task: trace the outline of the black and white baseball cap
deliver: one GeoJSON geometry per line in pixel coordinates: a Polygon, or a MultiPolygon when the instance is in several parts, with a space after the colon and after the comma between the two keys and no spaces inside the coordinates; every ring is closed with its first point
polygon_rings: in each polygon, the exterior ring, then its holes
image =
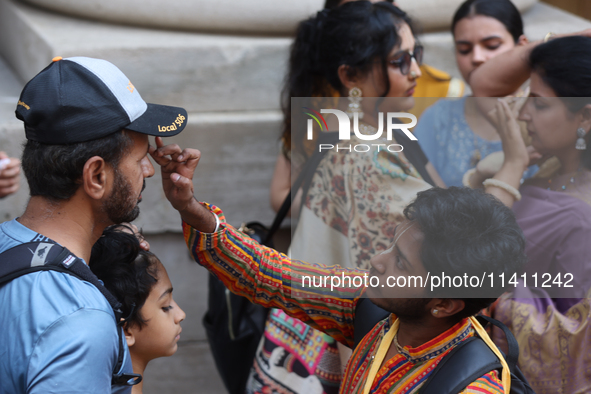
{"type": "Polygon", "coordinates": [[[16,117],[24,122],[26,138],[46,144],[60,145],[94,140],[125,129],[145,134],[164,137],[176,135],[184,129],[187,123],[187,112],[182,108],[146,103],[130,81],[116,66],[105,60],[82,57],[62,58],[56,57],[53,62],[27,83],[22,91],[16,110],[16,117]]]}

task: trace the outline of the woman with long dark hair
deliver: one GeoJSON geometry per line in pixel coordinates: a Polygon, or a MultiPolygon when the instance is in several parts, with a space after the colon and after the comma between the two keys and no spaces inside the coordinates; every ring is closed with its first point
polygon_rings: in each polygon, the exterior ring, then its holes
{"type": "Polygon", "coordinates": [[[589,302],[591,282],[591,153],[591,40],[588,30],[576,36],[553,38],[544,43],[538,42],[514,49],[492,60],[475,73],[473,80],[480,91],[502,95],[529,79],[531,93],[517,116],[505,102],[499,101],[496,107],[500,134],[503,143],[504,163],[494,175],[478,172],[469,180],[472,185],[483,187],[513,209],[526,238],[526,251],[528,258],[519,287],[509,296],[500,300],[494,311],[495,317],[509,326],[518,340],[520,347],[519,366],[537,393],[570,393],[591,391],[591,372],[589,368],[591,349],[591,308],[589,302]],[[520,181],[533,155],[526,149],[516,119],[524,121],[537,157],[555,157],[559,165],[551,173],[520,181]],[[500,84],[489,84],[490,79],[504,81],[500,84]]]}
{"type": "MultiPolygon", "coordinates": [[[[331,108],[347,112],[358,125],[361,136],[352,133],[348,141],[333,141],[333,146],[344,147],[366,143],[362,135],[376,134],[379,124],[378,112],[404,112],[413,107],[415,82],[421,75],[422,48],[414,36],[411,20],[403,11],[388,2],[352,1],[331,10],[325,10],[300,24],[292,47],[282,101],[284,119],[282,140],[284,152],[279,156],[271,191],[272,206],[278,209],[291,187],[291,183],[304,167],[315,150],[317,141],[307,140],[306,117],[298,116],[302,106],[317,110],[331,108]],[[294,108],[299,112],[292,115],[292,98],[302,98],[294,108]]],[[[343,266],[369,268],[369,257],[391,246],[394,226],[403,220],[403,208],[421,191],[429,188],[440,179],[416,143],[397,133],[394,141],[385,138],[370,142],[376,144],[401,144],[404,148],[403,152],[374,149],[370,152],[359,153],[344,149],[328,151],[320,163],[303,198],[296,196],[291,211],[299,220],[290,249],[291,257],[312,262],[332,262],[343,266]]],[[[306,335],[293,335],[304,330],[305,324],[287,317],[281,310],[272,310],[246,391],[337,392],[342,372],[336,342],[314,330],[305,329],[306,335]],[[314,350],[306,347],[314,342],[314,350]]],[[[337,131],[336,115],[325,116],[328,131],[337,131]]],[[[314,128],[314,136],[323,134],[319,128],[314,128]]]]}

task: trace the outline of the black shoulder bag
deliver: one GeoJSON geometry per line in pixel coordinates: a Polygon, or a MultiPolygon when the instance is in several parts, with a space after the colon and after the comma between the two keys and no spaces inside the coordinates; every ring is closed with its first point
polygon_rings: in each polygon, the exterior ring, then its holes
{"type": "MultiPolygon", "coordinates": [[[[231,293],[218,278],[210,274],[209,278],[208,301],[208,309],[203,318],[203,323],[216,366],[226,388],[230,394],[243,394],[256,353],[258,345],[263,335],[269,309],[259,305],[251,303],[248,299],[231,293]]],[[[272,238],[291,208],[292,196],[302,187],[305,196],[317,167],[327,151],[316,151],[308,161],[296,180],[293,184],[290,192],[284,201],[269,229],[259,222],[250,222],[239,229],[263,245],[273,247],[272,238]]],[[[322,133],[318,143],[329,143],[338,139],[338,133],[322,133]]]]}

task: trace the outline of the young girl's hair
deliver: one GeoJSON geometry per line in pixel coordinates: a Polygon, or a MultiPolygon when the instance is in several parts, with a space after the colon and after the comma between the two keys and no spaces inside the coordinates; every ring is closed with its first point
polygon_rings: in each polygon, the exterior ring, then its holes
{"type": "Polygon", "coordinates": [[[468,0],[462,3],[456,11],[453,18],[451,28],[452,36],[454,33],[456,24],[464,18],[479,15],[490,17],[495,19],[504,25],[507,30],[512,36],[516,44],[524,33],[523,30],[523,23],[520,12],[510,0],[468,0]]]}
{"type": "Polygon", "coordinates": [[[394,46],[400,45],[401,39],[397,28],[405,23],[412,29],[412,22],[405,12],[387,2],[373,3],[366,1],[351,1],[331,10],[326,9],[299,24],[291,50],[289,62],[289,69],[282,92],[282,106],[284,117],[283,136],[284,154],[291,148],[291,133],[297,133],[293,139],[296,145],[292,148],[302,151],[306,150],[303,145],[305,126],[291,124],[291,97],[332,97],[335,93],[347,96],[338,74],[338,70],[341,65],[347,65],[349,75],[366,75],[377,63],[384,78],[383,96],[391,89],[387,76],[388,58],[394,46]]]}
{"type": "Polygon", "coordinates": [[[93,247],[89,263],[89,267],[98,278],[103,281],[105,286],[122,304],[123,316],[127,318],[128,324],[143,327],[146,323],[139,312],[148,297],[152,287],[157,281],[159,259],[152,253],[141,249],[137,237],[124,231],[127,226],[123,225],[116,225],[107,228],[93,247]]]}

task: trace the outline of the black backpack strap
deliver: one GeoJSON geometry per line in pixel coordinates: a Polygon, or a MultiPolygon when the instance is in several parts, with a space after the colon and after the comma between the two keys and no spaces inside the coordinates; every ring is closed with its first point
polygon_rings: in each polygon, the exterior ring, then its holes
{"type": "Polygon", "coordinates": [[[107,300],[111,306],[114,312],[116,320],[119,346],[117,362],[113,370],[112,385],[121,385],[132,386],[141,382],[142,378],[141,374],[129,373],[118,374],[123,365],[124,356],[123,327],[125,320],[122,314],[122,305],[104,286],[84,262],[77,257],[68,268],[69,271],[81,279],[90,283],[98,289],[107,300]]]}
{"type": "Polygon", "coordinates": [[[370,300],[366,298],[360,298],[357,303],[355,311],[354,328],[354,349],[358,345],[368,332],[369,333],[374,328],[376,324],[388,317],[391,313],[376,305],[370,300]]]}
{"type": "Polygon", "coordinates": [[[516,367],[518,361],[519,355],[519,347],[518,343],[516,339],[507,326],[495,319],[484,315],[480,315],[475,317],[481,324],[484,327],[489,323],[501,329],[505,334],[508,346],[508,353],[504,356],[511,373],[515,373],[516,367]]]}
{"type": "Polygon", "coordinates": [[[0,254],[0,285],[27,274],[35,272],[51,270],[69,274],[81,280],[87,281],[97,288],[109,303],[115,315],[119,342],[117,362],[113,371],[112,384],[125,385],[135,385],[143,379],[140,374],[117,374],[123,365],[124,353],[123,335],[120,322],[122,318],[121,303],[108,291],[85,263],[66,248],[53,242],[30,242],[18,245],[0,254]]]}
{"type": "MultiPolygon", "coordinates": [[[[450,393],[455,394],[462,390],[473,381],[493,370],[502,371],[502,365],[495,354],[480,337],[473,337],[464,341],[457,346],[442,360],[422,387],[419,393],[423,394],[438,393],[450,393]]],[[[534,393],[526,379],[517,366],[519,355],[519,347],[516,339],[506,325],[497,320],[487,316],[481,315],[475,317],[483,327],[489,323],[501,329],[505,334],[508,346],[508,353],[504,357],[511,374],[511,392],[528,393],[534,393]]]]}
{"type": "MultiPolygon", "coordinates": [[[[269,240],[271,240],[274,234],[279,228],[282,222],[291,208],[292,199],[292,195],[295,195],[300,188],[303,188],[302,198],[304,199],[306,195],[314,174],[322,158],[326,155],[326,151],[322,151],[318,150],[312,155],[292,185],[290,191],[279,209],[266,237],[262,240],[261,244],[268,245],[269,240]]],[[[338,132],[331,132],[329,133],[322,133],[318,141],[317,146],[321,143],[329,143],[338,140],[338,132]]]]}
{"type": "Polygon", "coordinates": [[[503,367],[498,358],[483,340],[478,337],[472,337],[463,341],[451,350],[449,354],[444,357],[433,371],[427,380],[419,390],[419,394],[457,394],[467,387],[468,385],[492,370],[498,370],[503,367]]]}
{"type": "Polygon", "coordinates": [[[70,254],[68,250],[54,243],[46,242],[31,242],[18,245],[0,254],[0,284],[6,283],[18,277],[26,274],[43,270],[54,270],[69,273],[66,267],[51,262],[62,261],[70,254]]]}
{"type": "Polygon", "coordinates": [[[394,129],[393,131],[394,137],[399,144],[403,145],[404,148],[403,152],[408,161],[412,164],[419,173],[425,182],[429,183],[430,185],[435,186],[435,183],[426,169],[426,165],[429,161],[417,140],[411,140],[401,129],[394,129]]]}

